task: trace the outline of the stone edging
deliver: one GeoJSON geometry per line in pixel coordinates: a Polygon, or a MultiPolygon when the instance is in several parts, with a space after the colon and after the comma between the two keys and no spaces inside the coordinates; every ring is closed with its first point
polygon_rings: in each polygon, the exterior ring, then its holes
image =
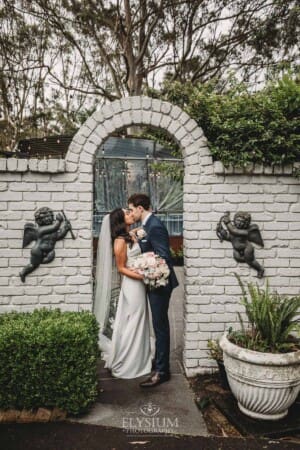
{"type": "Polygon", "coordinates": [[[298,162],[293,164],[285,165],[279,165],[269,166],[260,164],[256,164],[252,163],[244,167],[232,167],[234,166],[225,167],[221,161],[214,161],[213,166],[214,174],[219,175],[280,175],[289,176],[294,175],[295,171],[300,169],[300,163],[298,162]]]}
{"type": "Polygon", "coordinates": [[[67,164],[65,159],[49,158],[51,159],[39,159],[35,158],[25,159],[21,159],[12,157],[10,158],[0,158],[0,172],[24,172],[31,171],[29,172],[52,173],[62,173],[67,171],[67,164]]]}
{"type": "MultiPolygon", "coordinates": [[[[38,159],[34,158],[30,159],[20,159],[12,157],[13,158],[0,158],[0,172],[28,172],[26,171],[44,173],[61,173],[68,172],[68,162],[64,159],[59,159],[55,158],[51,159],[38,159]]],[[[234,166],[225,167],[221,161],[215,161],[213,164],[213,170],[215,175],[281,175],[290,176],[294,174],[296,170],[300,170],[300,163],[298,162],[284,166],[280,165],[266,166],[259,164],[250,164],[244,167],[232,167],[234,166]]]]}
{"type": "Polygon", "coordinates": [[[16,422],[20,423],[43,422],[48,422],[61,421],[65,420],[67,415],[65,411],[55,407],[51,409],[41,407],[36,410],[25,410],[27,409],[19,410],[12,409],[6,410],[0,410],[0,423],[9,423],[16,422]]]}

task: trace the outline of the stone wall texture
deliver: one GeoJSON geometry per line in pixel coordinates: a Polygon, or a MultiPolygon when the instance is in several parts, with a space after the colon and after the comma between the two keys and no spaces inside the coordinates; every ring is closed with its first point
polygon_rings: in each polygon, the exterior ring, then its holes
{"type": "MultiPolygon", "coordinates": [[[[299,180],[292,176],[292,168],[249,167],[244,170],[225,170],[219,162],[213,163],[205,138],[194,120],[179,108],[169,103],[145,97],[130,97],[104,106],[89,118],[74,137],[65,160],[36,160],[0,159],[0,313],[14,310],[29,311],[39,307],[60,308],[64,310],[93,310],[92,252],[93,174],[94,155],[97,149],[111,133],[131,125],[149,125],[166,130],[182,147],[185,169],[184,192],[184,234],[185,274],[184,299],[185,307],[184,364],[188,375],[210,371],[215,364],[208,356],[206,340],[219,337],[228,327],[238,325],[237,311],[244,312],[239,303],[240,291],[233,273],[238,273],[244,281],[257,281],[256,273],[243,264],[238,264],[233,260],[231,244],[227,242],[220,243],[215,232],[217,222],[225,212],[247,211],[251,213],[253,222],[259,225],[265,245],[263,249],[256,248],[256,258],[263,264],[271,286],[282,293],[290,295],[300,294],[300,189],[299,180]],[[20,269],[29,262],[30,248],[22,249],[23,230],[25,222],[32,222],[35,209],[47,205],[57,212],[63,209],[70,220],[77,238],[73,241],[69,235],[56,245],[56,259],[51,263],[40,267],[27,277],[25,285],[19,278],[20,269]]],[[[265,283],[259,279],[260,286],[265,283]]]]}

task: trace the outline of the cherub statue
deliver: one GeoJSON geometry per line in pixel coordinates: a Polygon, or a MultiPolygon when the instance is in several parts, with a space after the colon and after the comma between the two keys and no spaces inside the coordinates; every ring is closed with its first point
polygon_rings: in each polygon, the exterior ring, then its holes
{"type": "Polygon", "coordinates": [[[222,216],[217,226],[216,232],[221,242],[224,240],[231,242],[233,247],[233,253],[234,259],[238,262],[245,262],[257,271],[257,277],[262,278],[264,274],[264,268],[255,260],[254,249],[252,242],[262,247],[264,246],[260,231],[257,224],[251,224],[251,215],[246,212],[237,212],[234,216],[232,224],[229,211],[224,216],[222,216]],[[224,224],[227,229],[222,226],[224,224]]]}
{"type": "Polygon", "coordinates": [[[55,257],[55,247],[56,241],[63,239],[70,230],[73,239],[75,239],[70,222],[68,221],[63,212],[56,215],[56,219],[54,223],[54,213],[49,207],[42,207],[34,213],[36,224],[32,223],[26,223],[24,227],[23,249],[33,241],[37,241],[31,250],[31,254],[30,263],[21,270],[20,277],[24,284],[26,276],[42,264],[50,263],[55,257]]]}

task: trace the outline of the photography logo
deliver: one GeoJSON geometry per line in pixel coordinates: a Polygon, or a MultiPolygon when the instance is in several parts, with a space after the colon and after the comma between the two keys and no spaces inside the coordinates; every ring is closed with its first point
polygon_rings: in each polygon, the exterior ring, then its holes
{"type": "Polygon", "coordinates": [[[172,433],[175,433],[179,426],[178,418],[168,416],[162,413],[160,406],[150,401],[149,402],[140,406],[138,413],[134,412],[131,412],[126,416],[122,418],[122,427],[124,432],[129,435],[160,435],[172,433]]]}
{"type": "Polygon", "coordinates": [[[145,406],[140,407],[140,411],[146,416],[153,417],[157,415],[160,411],[160,407],[156,405],[151,402],[148,403],[144,405],[145,406]]]}

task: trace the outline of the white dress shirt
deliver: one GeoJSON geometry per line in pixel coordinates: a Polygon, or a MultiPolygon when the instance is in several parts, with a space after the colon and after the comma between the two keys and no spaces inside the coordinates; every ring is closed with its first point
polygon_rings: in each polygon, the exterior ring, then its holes
{"type": "Polygon", "coordinates": [[[145,218],[144,218],[142,222],[142,226],[145,226],[149,218],[152,214],[152,212],[149,212],[145,218]]]}

